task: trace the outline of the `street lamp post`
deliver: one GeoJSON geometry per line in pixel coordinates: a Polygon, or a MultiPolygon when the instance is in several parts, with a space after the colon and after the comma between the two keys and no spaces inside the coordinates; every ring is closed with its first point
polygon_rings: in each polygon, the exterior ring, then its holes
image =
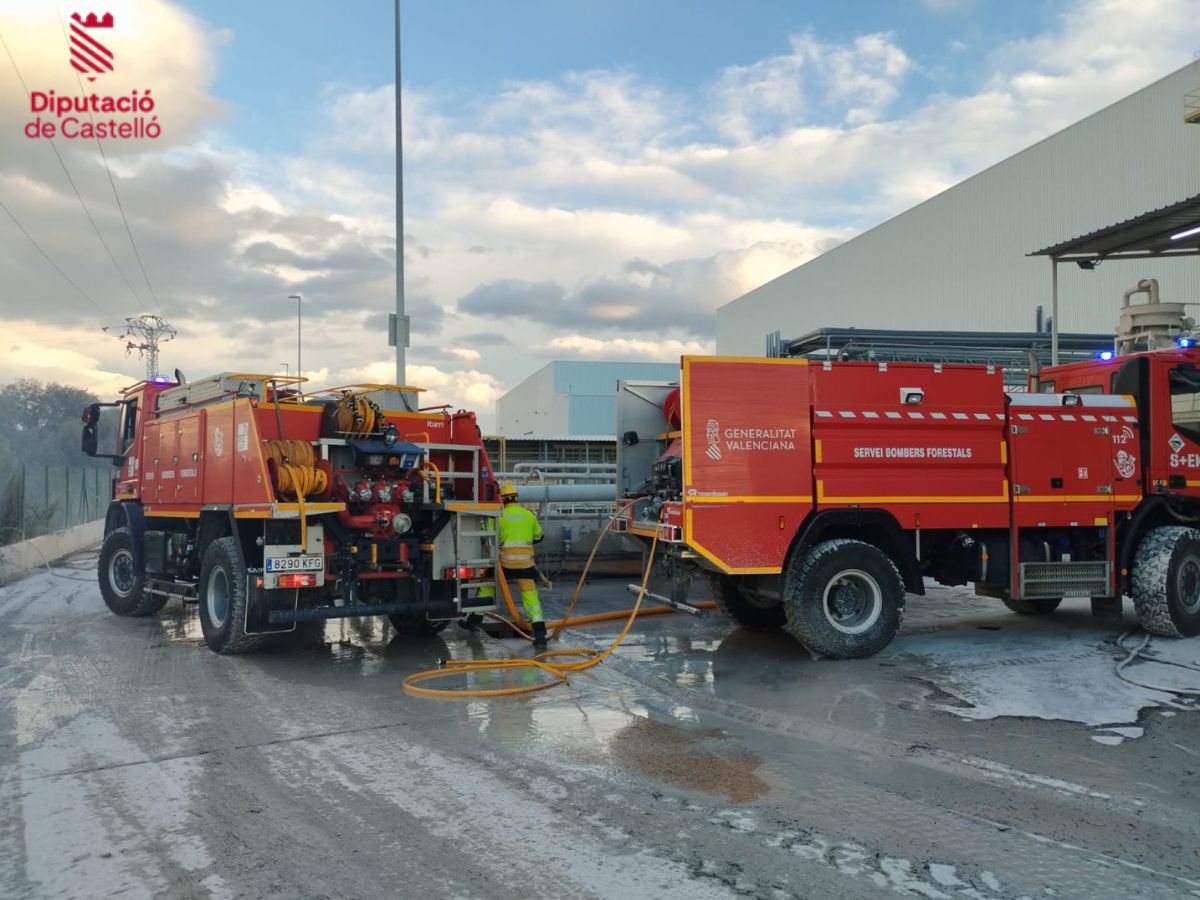
{"type": "Polygon", "coordinates": [[[285,378],[289,377],[290,373],[289,364],[286,360],[280,363],[284,367],[285,371],[285,378]]]}
{"type": "Polygon", "coordinates": [[[301,307],[302,297],[298,294],[293,294],[288,297],[289,301],[293,299],[297,301],[297,376],[302,378],[301,343],[301,324],[301,307]]]}

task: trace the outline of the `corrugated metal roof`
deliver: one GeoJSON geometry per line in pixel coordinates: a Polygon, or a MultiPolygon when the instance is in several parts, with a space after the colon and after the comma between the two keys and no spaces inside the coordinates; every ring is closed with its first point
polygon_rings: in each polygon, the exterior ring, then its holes
{"type": "Polygon", "coordinates": [[[1200,253],[1200,193],[1175,203],[1028,254],[1032,256],[1103,258],[1129,254],[1184,255],[1200,253]],[[1190,235],[1171,238],[1192,231],[1190,235]]]}

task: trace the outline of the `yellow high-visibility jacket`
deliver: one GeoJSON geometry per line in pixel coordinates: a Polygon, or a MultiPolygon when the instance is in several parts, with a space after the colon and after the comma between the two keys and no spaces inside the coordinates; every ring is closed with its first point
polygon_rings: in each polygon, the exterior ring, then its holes
{"type": "Polygon", "coordinates": [[[505,506],[498,522],[499,553],[501,565],[507,569],[518,569],[534,567],[534,556],[533,545],[542,539],[543,535],[542,529],[534,513],[515,503],[510,503],[505,506]]]}

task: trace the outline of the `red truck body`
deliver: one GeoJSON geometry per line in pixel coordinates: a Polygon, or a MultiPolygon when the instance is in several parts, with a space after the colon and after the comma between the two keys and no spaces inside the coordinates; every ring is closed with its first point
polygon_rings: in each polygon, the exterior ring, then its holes
{"type": "MultiPolygon", "coordinates": [[[[977,592],[1000,597],[1018,612],[1048,611],[1065,596],[1093,597],[1096,611],[1111,614],[1130,585],[1132,554],[1145,528],[1130,533],[1128,525],[1146,503],[1141,460],[1149,453],[1154,468],[1162,455],[1141,440],[1142,422],[1134,397],[1111,391],[1005,394],[1001,373],[987,366],[690,357],[682,359],[678,428],[659,435],[652,472],[646,472],[640,434],[617,422],[624,437],[619,468],[630,467],[639,451],[644,480],[630,479],[623,492],[619,528],[645,538],[659,528],[677,575],[683,565],[709,573],[721,606],[750,627],[786,626],[811,648],[829,655],[861,655],[887,644],[881,612],[862,632],[839,621],[836,612],[815,624],[831,627],[836,640],[825,640],[802,620],[803,568],[815,549],[832,541],[857,542],[856,551],[839,551],[851,567],[853,554],[886,556],[909,592],[922,592],[925,576],[950,584],[975,583],[977,592]]],[[[859,593],[887,592],[877,579],[863,577],[859,593]]],[[[1095,380],[1097,367],[1082,364],[1070,376],[1095,380]]],[[[856,590],[853,577],[839,588],[847,598],[856,590]]],[[[1197,585],[1195,628],[1200,629],[1200,589],[1197,585]]],[[[672,391],[674,386],[659,385],[665,406],[672,391]]],[[[1168,525],[1161,517],[1150,517],[1146,525],[1168,525]]]]}
{"type": "MultiPolygon", "coordinates": [[[[149,616],[174,597],[199,601],[201,626],[211,649],[229,654],[254,648],[265,634],[296,629],[297,623],[350,616],[387,615],[400,631],[435,631],[454,617],[495,607],[484,587],[494,583],[496,560],[492,526],[501,509],[495,480],[473,412],[403,408],[416,389],[360,385],[301,395],[300,379],[229,372],[193,383],[142,382],[122,392],[119,408],[113,494],[99,563],[102,594],[113,613],[149,616]],[[381,409],[374,398],[396,401],[401,409],[381,409]]],[[[85,410],[84,450],[95,456],[100,403],[85,410]]]]}

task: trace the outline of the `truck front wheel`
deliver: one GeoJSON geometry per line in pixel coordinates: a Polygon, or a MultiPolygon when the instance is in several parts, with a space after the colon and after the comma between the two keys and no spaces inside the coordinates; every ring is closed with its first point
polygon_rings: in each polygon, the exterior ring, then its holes
{"type": "Polygon", "coordinates": [[[245,628],[250,588],[241,550],[235,538],[227,537],[213,541],[207,549],[202,564],[199,585],[199,614],[203,636],[210,649],[220,654],[237,654],[255,649],[261,642],[261,635],[246,635],[245,628]]]}
{"type": "Polygon", "coordinates": [[[1189,637],[1200,634],[1200,531],[1182,526],[1168,526],[1152,529],[1143,539],[1135,554],[1131,583],[1131,593],[1136,614],[1142,627],[1152,634],[1170,637],[1189,637]]]}
{"type": "Polygon", "coordinates": [[[784,626],[787,620],[782,600],[765,597],[753,590],[744,590],[737,577],[723,574],[709,576],[713,599],[719,611],[733,619],[744,629],[754,631],[765,631],[777,629],[784,626]]]}
{"type": "Polygon", "coordinates": [[[904,612],[905,589],[900,573],[890,558],[875,546],[858,540],[836,539],[817,544],[804,554],[794,554],[784,574],[783,592],[786,621],[785,629],[814,654],[837,659],[858,658],[874,655],[888,645],[898,631],[904,612]]]}
{"type": "Polygon", "coordinates": [[[105,603],[111,612],[119,616],[140,617],[151,615],[160,611],[167,600],[161,595],[145,593],[145,574],[136,566],[133,537],[128,528],[120,527],[112,531],[105,537],[99,557],[98,570],[100,589],[105,603]]]}

